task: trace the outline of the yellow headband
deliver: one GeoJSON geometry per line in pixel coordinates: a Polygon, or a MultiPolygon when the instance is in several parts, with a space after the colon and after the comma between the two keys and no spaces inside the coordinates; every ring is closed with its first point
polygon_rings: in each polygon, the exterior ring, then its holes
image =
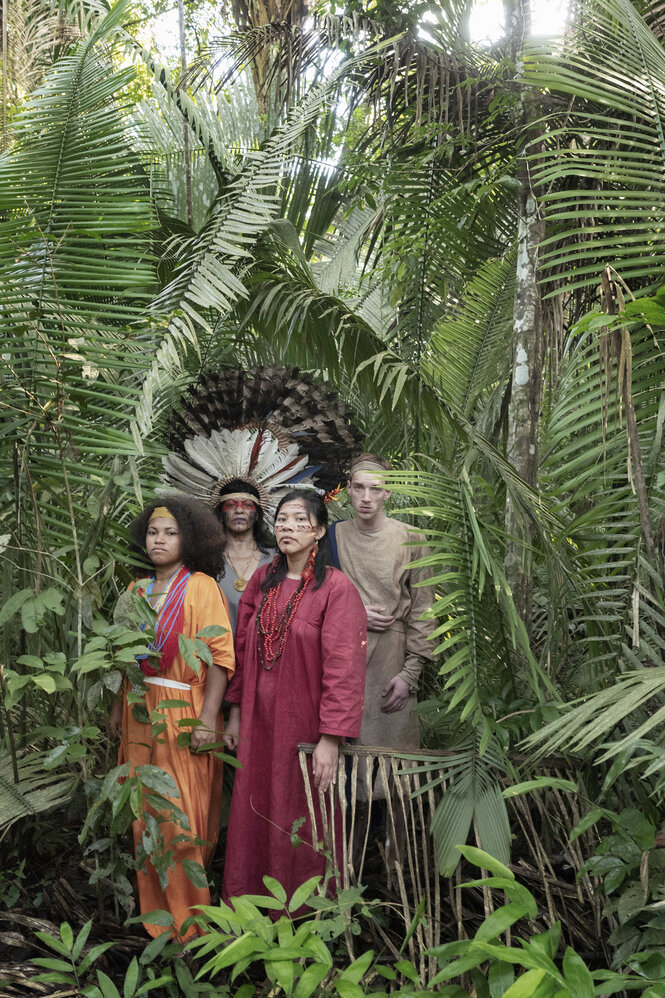
{"type": "Polygon", "coordinates": [[[156,518],[165,518],[169,519],[176,520],[175,516],[169,511],[167,507],[163,506],[159,506],[154,509],[149,518],[149,522],[156,518]]]}

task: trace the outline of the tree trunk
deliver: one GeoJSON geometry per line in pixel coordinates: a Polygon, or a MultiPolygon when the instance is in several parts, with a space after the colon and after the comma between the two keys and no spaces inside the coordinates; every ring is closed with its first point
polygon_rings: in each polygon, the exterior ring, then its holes
{"type": "Polygon", "coordinates": [[[299,28],[307,15],[310,0],[232,0],[232,10],[236,25],[241,32],[264,30],[265,35],[260,45],[256,37],[251,60],[251,69],[260,117],[266,122],[269,114],[269,93],[273,59],[279,46],[270,41],[270,25],[278,26],[286,23],[292,28],[299,28]]]}
{"type": "MultiPolygon", "coordinates": [[[[541,294],[538,282],[539,270],[538,250],[545,234],[545,218],[531,183],[526,153],[528,143],[537,133],[532,124],[540,116],[536,93],[520,89],[523,67],[521,49],[530,25],[529,0],[504,0],[509,53],[516,65],[516,82],[520,88],[516,112],[516,124],[522,131],[522,146],[517,168],[517,178],[520,183],[518,198],[518,249],[513,319],[512,378],[508,418],[507,458],[529,485],[536,487],[538,466],[538,434],[543,386],[544,341],[541,294]]],[[[529,555],[532,533],[508,500],[506,507],[505,525],[509,540],[506,547],[505,569],[518,612],[530,630],[532,580],[529,555]]]]}

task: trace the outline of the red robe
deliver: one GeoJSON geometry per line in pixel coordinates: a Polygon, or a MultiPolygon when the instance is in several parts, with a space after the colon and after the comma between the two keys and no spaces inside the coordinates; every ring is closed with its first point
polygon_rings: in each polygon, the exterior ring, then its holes
{"type": "MultiPolygon", "coordinates": [[[[223,895],[226,899],[246,893],[267,894],[262,879],[266,874],[279,880],[289,896],[309,877],[325,874],[326,856],[313,848],[311,823],[297,749],[298,743],[316,743],[322,734],[357,738],[361,726],[365,680],[366,644],[366,612],[356,588],[344,574],[330,567],[320,589],[308,587],[295,614],[281,655],[270,670],[263,669],[258,658],[256,616],[263,594],[260,588],[268,570],[268,566],[254,573],[241,599],[236,637],[236,672],[227,690],[226,699],[241,705],[238,757],[243,766],[236,771],[228,829],[223,895]],[[302,843],[296,848],[291,841],[292,824],[301,817],[306,820],[297,831],[302,843]]],[[[284,579],[278,614],[296,589],[300,581],[284,579]]],[[[309,768],[319,834],[321,830],[318,796],[311,777],[311,757],[309,768]]]]}

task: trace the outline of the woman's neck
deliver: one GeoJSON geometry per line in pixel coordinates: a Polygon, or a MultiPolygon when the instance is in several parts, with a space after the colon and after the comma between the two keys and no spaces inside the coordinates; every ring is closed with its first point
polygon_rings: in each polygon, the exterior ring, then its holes
{"type": "Polygon", "coordinates": [[[175,565],[155,568],[155,585],[165,586],[183,566],[182,562],[175,565]]]}
{"type": "Polygon", "coordinates": [[[287,555],[287,578],[295,579],[300,578],[309,558],[310,552],[311,549],[293,556],[287,555]]]}

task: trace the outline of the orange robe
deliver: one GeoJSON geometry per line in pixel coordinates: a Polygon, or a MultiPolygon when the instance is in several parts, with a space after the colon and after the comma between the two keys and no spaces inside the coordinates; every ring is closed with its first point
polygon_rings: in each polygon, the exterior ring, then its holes
{"type": "MultiPolygon", "coordinates": [[[[180,796],[171,799],[188,816],[190,827],[189,835],[199,837],[205,844],[171,841],[184,832],[180,825],[165,820],[160,825],[165,848],[174,850],[175,866],[169,870],[167,888],[162,890],[157,873],[149,862],[137,874],[140,911],[144,913],[160,909],[168,910],[174,917],[172,932],[179,937],[182,923],[193,914],[192,907],[211,903],[209,889],[195,887],[185,872],[182,860],[193,860],[205,868],[212,856],[219,834],[222,787],[222,762],[211,752],[194,755],[185,747],[177,746],[177,736],[182,732],[192,732],[191,728],[177,726],[180,720],[198,717],[204,701],[208,668],[202,662],[198,676],[178,653],[165,676],[167,680],[188,684],[189,688],[184,690],[146,684],[145,705],[150,715],[161,701],[183,699],[183,708],[164,708],[160,712],[166,722],[166,729],[158,734],[158,740],[153,740],[150,725],[137,720],[125,696],[123,700],[122,735],[118,763],[130,762],[130,776],[136,767],[150,763],[170,774],[176,782],[180,796]]],[[[203,627],[216,624],[226,628],[226,634],[205,639],[212,653],[214,667],[224,667],[230,675],[235,667],[232,635],[225,603],[216,582],[204,573],[192,573],[188,584],[183,605],[184,614],[183,635],[193,638],[203,627]]],[[[144,824],[140,821],[133,821],[134,849],[140,842],[144,824]]],[[[165,927],[143,922],[145,929],[152,937],[161,934],[165,927]]],[[[223,730],[223,719],[219,714],[218,731],[223,730]]]]}

